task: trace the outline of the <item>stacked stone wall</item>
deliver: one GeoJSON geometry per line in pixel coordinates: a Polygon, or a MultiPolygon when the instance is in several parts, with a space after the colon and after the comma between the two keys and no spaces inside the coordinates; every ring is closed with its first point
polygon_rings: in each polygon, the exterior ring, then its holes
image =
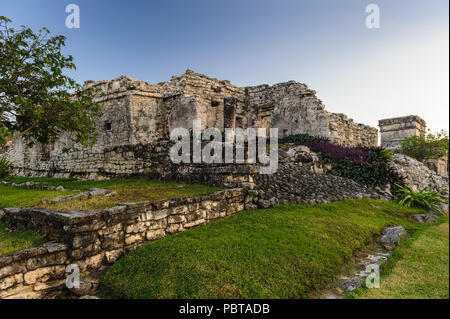
{"type": "Polygon", "coordinates": [[[281,138],[289,135],[304,134],[327,137],[333,142],[343,145],[350,146],[367,146],[372,147],[378,145],[378,130],[369,126],[356,123],[343,114],[333,113],[327,112],[324,105],[321,100],[317,98],[315,91],[308,88],[305,84],[293,81],[276,84],[272,86],[264,85],[246,88],[249,96],[250,109],[259,110],[259,120],[257,124],[261,127],[276,127],[281,138]]]}
{"type": "Polygon", "coordinates": [[[99,270],[115,261],[128,251],[133,250],[145,243],[232,215],[243,210],[246,203],[252,201],[245,189],[229,189],[198,197],[186,197],[150,202],[129,203],[103,210],[73,211],[58,211],[30,208],[8,208],[3,210],[0,220],[14,231],[32,230],[52,241],[63,241],[65,244],[49,243],[41,247],[33,248],[0,258],[0,297],[9,297],[13,298],[26,297],[34,298],[41,297],[53,289],[64,287],[65,270],[67,264],[74,264],[79,267],[82,277],[99,270]]]}
{"type": "Polygon", "coordinates": [[[19,160],[15,162],[14,173],[18,175],[34,177],[68,177],[98,179],[134,177],[140,178],[174,180],[217,186],[232,187],[245,187],[252,188],[252,175],[257,171],[257,167],[243,164],[212,164],[208,165],[198,164],[173,164],[168,153],[173,142],[167,140],[152,144],[140,145],[126,145],[108,148],[101,151],[93,149],[77,152],[63,153],[47,158],[39,157],[39,153],[34,152],[24,149],[22,156],[26,159],[20,164],[19,160]]]}
{"type": "Polygon", "coordinates": [[[20,251],[8,256],[0,257],[0,298],[38,298],[43,297],[65,285],[65,271],[68,260],[68,252],[67,245],[58,243],[52,243],[48,242],[41,247],[36,247],[20,251]]]}

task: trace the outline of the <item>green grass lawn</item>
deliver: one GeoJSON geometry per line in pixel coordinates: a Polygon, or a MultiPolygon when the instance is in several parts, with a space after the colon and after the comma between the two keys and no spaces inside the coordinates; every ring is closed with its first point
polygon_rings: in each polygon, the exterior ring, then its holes
{"type": "MultiPolygon", "coordinates": [[[[0,185],[0,209],[8,207],[22,207],[34,205],[43,199],[49,199],[75,193],[72,191],[58,191],[36,190],[26,189],[15,187],[11,187],[0,185]]],[[[0,256],[4,256],[23,249],[39,246],[44,242],[40,236],[36,235],[34,231],[29,231],[9,233],[5,231],[6,226],[0,223],[0,256]]]]}
{"type": "Polygon", "coordinates": [[[425,229],[416,233],[411,238],[395,251],[392,257],[387,263],[380,281],[380,289],[361,289],[350,296],[356,298],[381,299],[406,299],[449,298],[449,225],[447,217],[443,223],[425,229]]]}
{"type": "Polygon", "coordinates": [[[311,205],[284,205],[273,209],[245,211],[225,219],[149,243],[130,253],[115,263],[101,279],[101,290],[107,296],[126,298],[304,298],[321,289],[327,288],[336,278],[355,252],[369,243],[389,224],[403,225],[411,234],[425,227],[413,221],[409,216],[424,212],[417,209],[405,208],[391,202],[364,199],[366,200],[347,200],[329,204],[311,205]]]}
{"type": "Polygon", "coordinates": [[[9,233],[5,231],[6,226],[0,224],[0,257],[8,255],[14,252],[32,247],[39,246],[45,241],[33,231],[26,231],[18,233],[9,233]]]}
{"type": "MultiPolygon", "coordinates": [[[[44,199],[51,199],[58,197],[72,194],[92,188],[106,188],[116,191],[116,195],[108,197],[101,196],[86,200],[75,200],[59,203],[52,205],[40,205],[40,207],[55,209],[69,210],[76,209],[101,209],[114,206],[120,203],[150,200],[150,201],[182,196],[197,196],[213,192],[220,189],[202,185],[163,181],[126,179],[120,180],[88,181],[80,181],[73,179],[49,178],[37,178],[11,177],[7,181],[19,184],[30,181],[40,182],[48,186],[62,186],[67,190],[61,191],[56,191],[27,189],[0,185],[0,209],[8,207],[19,207],[34,206],[44,199]]],[[[15,251],[32,247],[40,243],[43,240],[32,232],[9,233],[5,232],[5,225],[0,224],[0,255],[5,255],[15,251]]]]}
{"type": "Polygon", "coordinates": [[[60,210],[102,209],[112,207],[120,203],[143,201],[153,201],[175,197],[190,196],[198,196],[214,192],[221,189],[204,185],[167,181],[135,179],[104,180],[98,181],[81,181],[73,179],[49,178],[36,178],[14,177],[8,179],[9,182],[20,183],[31,181],[40,182],[47,186],[63,186],[67,191],[60,192],[31,190],[9,187],[0,185],[0,208],[5,207],[19,207],[35,205],[44,198],[51,199],[55,197],[71,194],[76,190],[83,191],[93,188],[103,188],[113,190],[117,194],[110,196],[100,196],[89,199],[78,199],[52,204],[42,204],[38,207],[60,210]]]}
{"type": "Polygon", "coordinates": [[[35,205],[43,199],[53,199],[53,198],[67,195],[74,194],[74,191],[57,191],[39,190],[27,189],[16,187],[11,187],[3,185],[0,185],[0,209],[8,207],[23,207],[35,205]]]}

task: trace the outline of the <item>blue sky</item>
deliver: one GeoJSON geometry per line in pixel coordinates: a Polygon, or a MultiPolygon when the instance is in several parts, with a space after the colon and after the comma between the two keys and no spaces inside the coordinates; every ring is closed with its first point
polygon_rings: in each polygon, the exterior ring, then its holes
{"type": "Polygon", "coordinates": [[[305,83],[317,92],[329,111],[344,113],[359,122],[375,126],[380,118],[417,114],[425,119],[432,130],[448,129],[449,103],[449,41],[448,0],[382,0],[378,1],[344,0],[325,1],[279,0],[229,0],[225,1],[205,0],[175,1],[100,1],[0,0],[0,14],[12,19],[15,25],[23,24],[36,29],[45,26],[55,34],[67,35],[66,53],[74,56],[77,70],[70,73],[77,81],[111,79],[124,74],[153,83],[169,80],[171,75],[182,74],[187,68],[243,86],[294,80],[305,83]],[[380,6],[380,29],[367,29],[365,25],[365,8],[370,2],[380,6]],[[81,16],[81,29],[67,29],[65,7],[71,3],[79,5],[81,16]]]}

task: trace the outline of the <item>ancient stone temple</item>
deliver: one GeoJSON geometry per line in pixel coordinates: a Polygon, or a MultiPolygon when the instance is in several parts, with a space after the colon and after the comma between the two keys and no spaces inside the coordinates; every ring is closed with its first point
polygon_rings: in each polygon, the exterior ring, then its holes
{"type": "Polygon", "coordinates": [[[178,127],[190,129],[194,120],[201,120],[202,128],[216,128],[220,129],[240,127],[245,129],[249,127],[278,128],[279,137],[302,133],[327,137],[332,141],[343,145],[356,146],[378,146],[378,129],[356,123],[345,115],[327,112],[315,93],[304,84],[293,81],[272,85],[263,85],[248,87],[241,87],[188,70],[184,75],[174,77],[168,82],[152,84],[125,76],[109,81],[88,81],[83,85],[87,88],[93,87],[99,89],[98,101],[103,107],[103,114],[98,120],[99,136],[94,147],[67,154],[62,153],[63,148],[74,146],[71,141],[70,136],[64,135],[53,145],[44,147],[38,145],[30,149],[25,148],[21,140],[16,140],[8,153],[8,158],[13,161],[17,173],[28,175],[50,176],[82,176],[94,178],[101,176],[140,174],[149,174],[155,177],[167,176],[159,170],[165,171],[169,164],[163,163],[167,156],[167,146],[171,130],[178,127]]]}
{"type": "Polygon", "coordinates": [[[132,143],[130,144],[154,142],[160,139],[167,139],[171,130],[177,127],[191,128],[193,119],[201,120],[203,128],[212,127],[222,129],[226,127],[278,127],[280,137],[301,133],[324,136],[341,144],[354,145],[377,145],[376,129],[360,124],[355,123],[344,115],[326,112],[322,103],[306,85],[292,81],[271,86],[265,85],[241,88],[234,85],[227,81],[220,81],[188,70],[180,77],[173,76],[171,81],[153,85],[124,76],[111,81],[87,81],[84,86],[98,88],[106,95],[100,99],[106,112],[100,122],[101,133],[104,145],[132,143]]]}
{"type": "Polygon", "coordinates": [[[411,115],[409,116],[399,117],[380,120],[379,123],[381,139],[381,146],[385,148],[392,149],[396,149],[400,147],[403,140],[408,137],[424,134],[426,130],[426,123],[423,119],[416,115],[411,115]]]}

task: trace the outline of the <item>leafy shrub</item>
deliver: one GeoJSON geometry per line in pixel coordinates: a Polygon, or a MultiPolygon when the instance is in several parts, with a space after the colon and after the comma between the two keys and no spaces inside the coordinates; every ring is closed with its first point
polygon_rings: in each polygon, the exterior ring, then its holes
{"type": "Polygon", "coordinates": [[[396,193],[396,188],[395,184],[403,185],[403,180],[394,169],[389,166],[388,163],[392,156],[389,150],[378,147],[349,147],[331,143],[313,140],[310,140],[302,143],[310,148],[314,152],[320,156],[321,160],[332,164],[334,174],[343,177],[351,179],[363,184],[380,187],[383,187],[389,184],[394,185],[392,191],[396,193]]]}
{"type": "Polygon", "coordinates": [[[390,184],[394,187],[391,190],[395,195],[396,191],[396,185],[403,185],[403,180],[394,169],[387,164],[392,158],[391,152],[386,149],[378,147],[349,147],[331,143],[328,138],[311,136],[307,134],[298,134],[279,139],[279,143],[290,143],[301,144],[309,147],[311,151],[317,153],[322,161],[332,164],[334,174],[343,177],[352,179],[362,184],[383,187],[390,184]]]}
{"type": "Polygon", "coordinates": [[[449,145],[449,138],[447,133],[443,130],[434,134],[430,133],[417,136],[412,136],[404,139],[401,145],[400,152],[406,155],[414,158],[420,161],[431,158],[440,158],[448,155],[449,145]]]}
{"type": "MultiPolygon", "coordinates": [[[[403,184],[403,180],[394,169],[390,167],[387,163],[375,162],[367,162],[355,163],[348,160],[343,160],[341,161],[332,163],[334,174],[339,176],[348,178],[354,180],[359,183],[379,187],[383,187],[389,184],[393,185],[398,184],[403,184]]],[[[394,186],[391,192],[396,193],[396,187],[394,186]]]]}
{"type": "Polygon", "coordinates": [[[322,160],[329,162],[335,162],[339,161],[346,160],[350,161],[354,163],[361,163],[369,160],[369,152],[365,148],[359,147],[347,147],[336,144],[330,143],[325,143],[313,141],[309,141],[302,144],[309,147],[312,151],[321,155],[322,160]]]}
{"type": "Polygon", "coordinates": [[[7,177],[11,175],[12,171],[11,165],[13,164],[7,160],[3,157],[0,157],[0,180],[6,179],[7,177]]]}
{"type": "Polygon", "coordinates": [[[292,143],[297,144],[302,144],[308,142],[324,143],[328,143],[330,141],[328,138],[320,136],[312,136],[308,134],[295,134],[297,135],[292,135],[279,139],[279,143],[282,144],[292,143]]]}
{"type": "Polygon", "coordinates": [[[398,188],[398,202],[402,205],[408,207],[414,206],[418,207],[427,208],[434,210],[441,213],[440,207],[436,204],[441,203],[448,203],[448,198],[447,200],[444,194],[446,190],[437,191],[433,190],[433,187],[431,186],[426,187],[416,192],[410,187],[406,185],[396,185],[398,188]]]}

